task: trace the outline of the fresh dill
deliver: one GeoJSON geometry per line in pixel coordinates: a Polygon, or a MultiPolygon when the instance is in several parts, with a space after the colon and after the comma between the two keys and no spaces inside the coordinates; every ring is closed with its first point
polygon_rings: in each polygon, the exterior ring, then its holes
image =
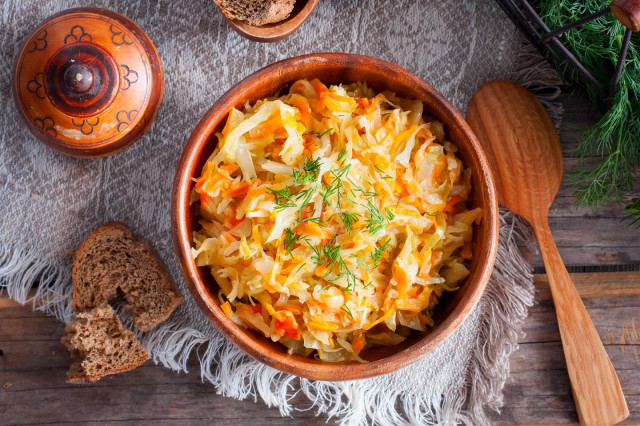
{"type": "Polygon", "coordinates": [[[383,257],[384,252],[386,251],[390,243],[391,239],[389,237],[384,243],[374,249],[371,253],[372,267],[371,269],[374,270],[379,266],[380,261],[383,257]]]}
{"type": "Polygon", "coordinates": [[[312,222],[318,225],[323,227],[328,225],[328,220],[322,217],[310,217],[306,218],[301,218],[297,219],[297,223],[301,224],[307,222],[312,222]]]}
{"type": "Polygon", "coordinates": [[[286,229],[285,230],[285,236],[283,240],[284,247],[287,252],[292,256],[293,256],[292,251],[295,246],[298,242],[300,238],[300,236],[298,235],[289,228],[288,228],[286,229]]]}
{"type": "Polygon", "coordinates": [[[306,262],[304,262],[294,271],[294,275],[295,274],[299,273],[302,268],[306,265],[306,262]]]}
{"type": "Polygon", "coordinates": [[[371,201],[371,198],[367,198],[366,205],[362,205],[367,209],[365,216],[365,220],[366,224],[365,229],[369,234],[375,234],[384,228],[385,224],[385,218],[378,207],[371,201]]]}
{"type": "Polygon", "coordinates": [[[308,246],[313,250],[312,261],[317,264],[322,264],[326,265],[329,270],[333,267],[338,264],[339,260],[341,257],[341,250],[342,246],[337,244],[335,238],[332,239],[318,246],[311,244],[307,241],[308,246]]]}
{"type": "MultiPolygon", "coordinates": [[[[566,79],[582,82],[578,87],[585,88],[591,103],[602,110],[603,114],[599,122],[581,134],[576,152],[580,160],[580,171],[569,176],[575,190],[577,206],[589,206],[595,210],[613,200],[626,206],[625,210],[629,213],[629,225],[640,219],[637,198],[638,194],[637,177],[640,171],[640,73],[640,33],[632,33],[628,52],[614,96],[610,97],[595,87],[564,59],[549,57],[566,79]]],[[[610,13],[583,25],[578,29],[566,32],[559,39],[587,69],[598,82],[612,82],[626,28],[610,13]]],[[[579,16],[585,16],[609,6],[609,0],[586,0],[579,2],[568,0],[541,0],[535,3],[542,18],[552,30],[564,26],[579,16]]]]}
{"type": "Polygon", "coordinates": [[[295,194],[296,200],[298,200],[302,199],[302,200],[298,206],[297,205],[299,211],[301,211],[310,203],[313,198],[314,197],[316,188],[314,187],[310,187],[300,191],[295,194]]]}
{"type": "Polygon", "coordinates": [[[625,208],[628,214],[629,215],[622,220],[625,221],[629,221],[628,226],[635,226],[640,228],[640,198],[634,198],[625,208]]]}
{"type": "Polygon", "coordinates": [[[267,188],[273,195],[275,199],[275,203],[276,205],[274,209],[276,211],[280,211],[285,209],[289,207],[296,207],[295,202],[291,199],[292,195],[291,191],[289,187],[285,187],[285,188],[277,190],[272,188],[267,188]]]}
{"type": "Polygon", "coordinates": [[[340,214],[340,218],[341,216],[346,231],[350,233],[353,229],[355,224],[358,222],[361,217],[361,215],[357,213],[355,213],[348,211],[341,211],[340,214]]]}
{"type": "Polygon", "coordinates": [[[328,281],[334,282],[345,276],[348,284],[343,289],[344,291],[351,292],[356,288],[357,278],[349,268],[341,254],[342,245],[336,243],[335,237],[330,240],[318,246],[311,244],[306,240],[307,244],[311,249],[313,253],[311,259],[315,264],[326,265],[327,271],[323,277],[326,278],[332,273],[336,276],[328,281]],[[336,274],[334,270],[335,268],[339,269],[336,274]]]}
{"type": "Polygon", "coordinates": [[[320,137],[322,137],[327,134],[331,131],[333,130],[333,128],[329,128],[321,133],[319,132],[309,132],[305,134],[310,135],[314,135],[320,137]]]}
{"type": "Polygon", "coordinates": [[[348,173],[352,165],[349,164],[334,170],[330,170],[329,172],[333,178],[329,184],[324,186],[324,189],[322,193],[323,203],[327,204],[330,196],[336,195],[337,199],[337,205],[341,206],[342,200],[346,198],[347,202],[351,205],[353,205],[353,201],[348,192],[344,184],[343,179],[346,175],[348,179],[348,173]]]}
{"type": "Polygon", "coordinates": [[[435,211],[437,212],[430,213],[432,212],[425,212],[425,215],[432,217],[437,216],[437,214],[440,212],[435,211]]]}
{"type": "Polygon", "coordinates": [[[344,150],[340,152],[337,158],[338,163],[339,162],[343,160],[341,159],[344,159],[348,151],[344,150]]]}
{"type": "Polygon", "coordinates": [[[388,221],[391,222],[395,218],[395,214],[388,208],[385,208],[385,215],[388,221]]]}
{"type": "Polygon", "coordinates": [[[356,254],[354,253],[349,256],[355,259],[358,266],[368,271],[369,267],[369,266],[366,261],[366,255],[363,253],[356,254]]]}
{"type": "Polygon", "coordinates": [[[352,313],[350,309],[345,305],[340,308],[340,309],[349,315],[352,319],[354,318],[352,313]]]}
{"type": "Polygon", "coordinates": [[[392,177],[390,176],[383,170],[378,166],[376,165],[374,165],[375,170],[378,171],[383,179],[392,179],[392,177]]]}
{"type": "Polygon", "coordinates": [[[302,171],[295,169],[293,171],[294,181],[294,185],[298,186],[306,184],[311,183],[317,180],[321,166],[321,159],[317,158],[313,160],[307,158],[304,163],[302,171]]]}

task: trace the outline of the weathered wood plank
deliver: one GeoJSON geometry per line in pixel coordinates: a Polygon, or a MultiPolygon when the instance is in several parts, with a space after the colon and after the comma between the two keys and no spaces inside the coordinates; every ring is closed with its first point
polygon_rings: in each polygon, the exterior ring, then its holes
{"type": "MultiPolygon", "coordinates": [[[[628,265],[640,263],[640,229],[629,228],[619,220],[627,215],[618,205],[607,206],[595,213],[588,209],[574,209],[575,198],[569,180],[565,177],[557,197],[550,210],[550,226],[562,257],[566,264],[570,266],[603,265],[628,265]]],[[[563,146],[564,166],[566,174],[578,171],[578,161],[573,155],[578,143],[578,139],[583,130],[597,122],[600,114],[582,97],[564,93],[559,100],[564,106],[563,122],[559,133],[563,146]]],[[[541,257],[536,253],[531,253],[530,258],[534,266],[542,266],[541,257]]],[[[636,176],[636,187],[640,187],[640,176],[636,176]]]]}
{"type": "MultiPolygon", "coordinates": [[[[640,273],[636,272],[599,272],[601,273],[581,274],[571,274],[578,289],[579,294],[583,299],[588,298],[621,297],[640,296],[640,273]]],[[[537,274],[534,279],[534,284],[536,288],[536,301],[542,301],[551,300],[551,295],[547,277],[545,274],[537,274]]]]}
{"type": "MultiPolygon", "coordinates": [[[[299,412],[294,420],[280,418],[279,411],[251,401],[242,402],[217,395],[214,387],[200,382],[195,359],[189,363],[193,374],[177,374],[149,362],[137,370],[107,378],[93,385],[78,387],[64,384],[64,377],[71,358],[58,340],[63,333],[63,325],[39,313],[32,313],[29,308],[12,305],[0,309],[0,389],[0,423],[75,422],[112,422],[133,424],[157,421],[166,424],[180,423],[199,424],[293,424],[322,424],[326,418],[316,418],[313,412],[299,412]],[[12,323],[9,331],[4,326],[6,319],[12,323]],[[67,409],[73,400],[73,410],[67,409]]],[[[505,388],[505,404],[501,414],[493,414],[491,419],[500,424],[545,423],[552,424],[577,422],[552,303],[545,291],[545,276],[536,276],[539,302],[532,308],[524,330],[529,334],[521,342],[520,350],[513,355],[510,379],[505,388]]],[[[638,291],[640,273],[576,274],[574,278],[620,377],[633,416],[624,424],[640,423],[640,363],[638,334],[640,297],[638,291]]],[[[296,402],[303,407],[308,402],[300,395],[296,402]]]]}

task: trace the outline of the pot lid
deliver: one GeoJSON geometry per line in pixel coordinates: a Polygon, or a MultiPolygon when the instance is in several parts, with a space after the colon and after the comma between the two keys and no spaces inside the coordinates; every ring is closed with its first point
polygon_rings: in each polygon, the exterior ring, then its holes
{"type": "Polygon", "coordinates": [[[154,121],[162,99],[164,86],[161,60],[153,44],[144,31],[128,18],[110,10],[86,7],[67,10],[48,18],[28,37],[20,52],[15,66],[13,90],[17,106],[31,132],[42,142],[54,149],[68,155],[86,158],[106,156],[124,149],[141,137],[154,121]]]}

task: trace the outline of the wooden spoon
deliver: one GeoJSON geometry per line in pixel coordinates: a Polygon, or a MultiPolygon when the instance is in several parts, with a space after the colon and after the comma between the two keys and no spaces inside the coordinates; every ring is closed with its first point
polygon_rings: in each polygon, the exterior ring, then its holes
{"type": "Polygon", "coordinates": [[[297,0],[293,9],[289,17],[282,21],[261,26],[254,26],[244,21],[233,19],[225,18],[231,28],[241,35],[251,40],[259,42],[275,42],[283,39],[289,36],[299,28],[309,17],[320,1],[321,0],[297,0]]]}
{"type": "Polygon", "coordinates": [[[493,81],[483,85],[474,95],[467,111],[467,120],[476,134],[488,157],[495,179],[500,203],[529,222],[532,226],[540,248],[549,280],[577,412],[581,423],[587,425],[610,425],[620,422],[629,416],[625,398],[615,371],[584,305],[560,256],[548,226],[548,211],[560,186],[563,173],[563,161],[560,142],[552,121],[536,97],[520,85],[506,81],[493,81]]]}

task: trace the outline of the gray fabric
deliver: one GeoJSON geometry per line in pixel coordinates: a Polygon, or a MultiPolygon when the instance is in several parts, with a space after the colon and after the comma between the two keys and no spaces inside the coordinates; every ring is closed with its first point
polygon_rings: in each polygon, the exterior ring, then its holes
{"type": "MultiPolygon", "coordinates": [[[[511,75],[517,44],[514,28],[492,0],[415,1],[324,0],[301,29],[288,39],[274,44],[257,44],[241,37],[229,28],[211,0],[98,0],[90,4],[115,10],[134,20],[151,36],[163,60],[166,87],[164,101],[154,125],[144,137],[122,153],[98,160],[78,160],[56,153],[35,140],[20,121],[11,94],[11,70],[22,41],[45,17],[68,8],[88,5],[78,0],[2,0],[0,7],[0,197],[0,283],[16,301],[27,301],[27,289],[38,280],[50,285],[39,293],[47,300],[46,308],[64,321],[71,320],[69,274],[71,259],[69,254],[90,231],[109,220],[125,221],[157,247],[187,299],[164,326],[143,338],[154,359],[174,369],[185,368],[188,352],[198,344],[211,342],[203,358],[203,377],[213,382],[223,394],[241,398],[256,394],[288,414],[289,379],[241,355],[212,328],[187,294],[173,251],[170,228],[170,195],[174,172],[181,150],[198,120],[218,97],[244,77],[270,63],[299,54],[327,51],[352,52],[375,56],[401,65],[429,82],[463,110],[475,89],[486,80],[511,75]],[[223,365],[219,370],[210,362],[218,361],[223,365]]],[[[355,423],[370,422],[373,416],[379,423],[396,424],[395,398],[404,402],[404,418],[414,422],[478,421],[484,419],[472,406],[469,418],[460,414],[466,393],[464,387],[483,353],[478,352],[479,335],[489,335],[486,325],[489,315],[500,330],[508,328],[509,339],[489,341],[489,348],[504,354],[503,344],[513,344],[532,291],[524,268],[509,281],[521,286],[521,294],[513,298],[492,280],[493,296],[487,296],[459,332],[420,366],[421,376],[411,368],[387,377],[354,384],[319,384],[306,381],[297,382],[321,410],[355,423]],[[504,315],[495,316],[496,306],[504,315]],[[362,402],[365,391],[370,398],[362,402]]],[[[473,405],[480,406],[494,396],[484,391],[473,405]]],[[[499,357],[497,369],[508,368],[507,360],[499,357]]],[[[507,257],[515,255],[507,249],[505,234],[501,243],[507,257]]],[[[522,267],[525,263],[516,257],[513,264],[522,267]]]]}

